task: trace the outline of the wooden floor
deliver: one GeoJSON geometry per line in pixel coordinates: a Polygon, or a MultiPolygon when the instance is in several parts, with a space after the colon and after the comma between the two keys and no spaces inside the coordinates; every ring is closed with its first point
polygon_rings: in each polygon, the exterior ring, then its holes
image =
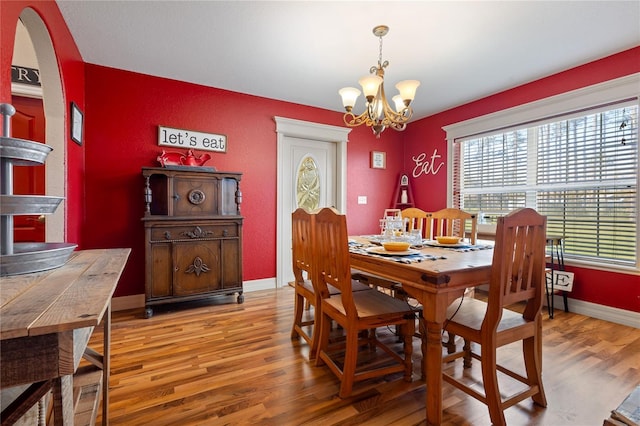
{"type": "MultiPolygon", "coordinates": [[[[293,289],[287,288],[246,293],[244,305],[235,304],[235,297],[225,297],[202,302],[155,307],[153,318],[143,319],[143,309],[113,313],[112,329],[110,425],[359,425],[425,425],[425,385],[420,379],[420,345],[416,338],[414,348],[414,381],[408,384],[397,376],[357,383],[352,397],[343,400],[337,397],[338,381],[326,367],[316,367],[308,361],[308,346],[301,340],[291,341],[290,333],[293,310],[293,289]]],[[[543,378],[549,406],[544,410],[528,400],[506,410],[509,425],[599,425],[640,381],[640,330],[557,310],[554,319],[544,319],[543,378]]],[[[445,425],[489,425],[486,407],[445,383],[443,392],[445,425]]],[[[508,365],[518,360],[519,346],[509,346],[499,352],[499,359],[508,365]]],[[[479,369],[476,362],[470,371],[463,372],[473,381],[479,369]]],[[[97,332],[92,339],[92,345],[101,350],[101,336],[97,332]]],[[[393,338],[389,330],[382,330],[389,338],[393,338]]]]}

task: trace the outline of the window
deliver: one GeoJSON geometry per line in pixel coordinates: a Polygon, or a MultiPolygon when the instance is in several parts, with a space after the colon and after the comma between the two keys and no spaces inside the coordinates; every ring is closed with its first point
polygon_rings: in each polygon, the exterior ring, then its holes
{"type": "Polygon", "coordinates": [[[451,172],[450,192],[450,205],[479,214],[479,223],[495,223],[498,216],[503,215],[516,208],[530,207],[547,216],[547,234],[565,236],[565,253],[567,258],[593,263],[629,266],[638,266],[638,99],[629,99],[597,108],[584,109],[568,114],[554,114],[552,118],[529,121],[524,125],[512,125],[497,131],[483,132],[473,136],[450,139],[450,167],[451,172]]]}

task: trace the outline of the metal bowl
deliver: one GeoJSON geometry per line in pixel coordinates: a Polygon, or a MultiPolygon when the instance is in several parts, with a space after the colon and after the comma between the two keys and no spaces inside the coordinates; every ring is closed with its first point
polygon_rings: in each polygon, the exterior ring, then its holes
{"type": "Polygon", "coordinates": [[[8,254],[0,256],[0,276],[16,275],[43,271],[56,268],[64,265],[78,244],[66,243],[15,243],[13,247],[13,254],[8,254]]]}
{"type": "Polygon", "coordinates": [[[54,213],[64,197],[60,197],[36,195],[0,195],[0,215],[31,215],[50,214],[54,213]]]}
{"type": "Polygon", "coordinates": [[[46,158],[53,148],[45,144],[27,140],[4,136],[0,136],[0,157],[4,159],[10,159],[14,165],[27,166],[40,165],[45,163],[46,158]]]}

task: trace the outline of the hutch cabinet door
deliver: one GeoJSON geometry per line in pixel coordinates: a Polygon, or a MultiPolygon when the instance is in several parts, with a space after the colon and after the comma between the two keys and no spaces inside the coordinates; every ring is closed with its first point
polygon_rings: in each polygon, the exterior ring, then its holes
{"type": "Polygon", "coordinates": [[[152,243],[148,245],[149,254],[147,254],[147,262],[151,264],[151,268],[147,268],[146,290],[147,294],[147,298],[159,298],[172,296],[172,284],[171,286],[173,265],[172,262],[172,247],[170,243],[152,243]]]}
{"type": "Polygon", "coordinates": [[[174,215],[179,216],[210,215],[218,211],[218,180],[206,175],[201,177],[196,177],[182,178],[176,177],[173,182],[174,188],[174,215]]]}
{"type": "Polygon", "coordinates": [[[242,288],[242,271],[241,244],[239,238],[231,239],[222,240],[222,263],[221,267],[223,271],[222,277],[223,281],[222,287],[228,289],[234,288],[235,289],[242,288]]]}
{"type": "Polygon", "coordinates": [[[174,242],[174,285],[173,296],[183,296],[208,292],[221,288],[221,258],[220,241],[204,241],[174,242]]]}

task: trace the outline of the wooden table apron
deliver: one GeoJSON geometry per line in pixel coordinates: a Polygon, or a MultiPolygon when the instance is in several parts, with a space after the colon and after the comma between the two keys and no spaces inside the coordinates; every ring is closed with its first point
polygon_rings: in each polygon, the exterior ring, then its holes
{"type": "MultiPolygon", "coordinates": [[[[103,425],[108,423],[109,357],[111,299],[131,249],[100,249],[74,252],[65,265],[54,270],[2,278],[0,298],[0,375],[0,389],[32,383],[39,384],[43,387],[49,383],[54,392],[55,424],[73,425],[73,375],[82,357],[86,357],[103,370],[103,425]],[[102,355],[86,347],[93,329],[102,323],[104,330],[104,346],[102,355]]],[[[37,402],[37,396],[31,396],[29,402],[37,402]]]]}
{"type": "MultiPolygon", "coordinates": [[[[375,274],[400,282],[407,293],[422,304],[427,332],[427,353],[424,361],[426,374],[426,417],[428,425],[438,425],[442,423],[442,327],[446,317],[446,309],[454,300],[462,295],[465,288],[488,283],[490,275],[493,251],[489,249],[464,252],[428,247],[421,251],[426,254],[446,257],[446,259],[428,260],[408,264],[382,258],[353,253],[349,254],[352,268],[375,274]]],[[[357,236],[352,238],[358,240],[357,236]]]]}

